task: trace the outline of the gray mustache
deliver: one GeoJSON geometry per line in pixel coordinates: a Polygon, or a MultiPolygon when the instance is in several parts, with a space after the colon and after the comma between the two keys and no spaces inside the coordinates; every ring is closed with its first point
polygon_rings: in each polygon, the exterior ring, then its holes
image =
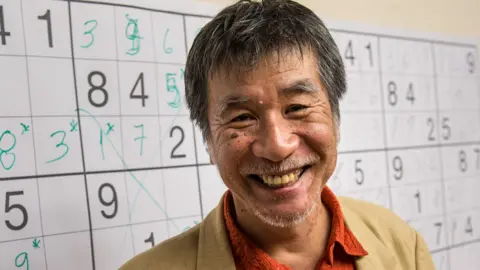
{"type": "Polygon", "coordinates": [[[320,156],[316,154],[312,154],[312,155],[301,157],[288,158],[280,162],[271,162],[267,160],[256,160],[251,164],[246,164],[241,166],[239,170],[242,175],[254,174],[261,175],[277,175],[290,170],[299,169],[305,166],[311,165],[321,160],[320,156]]]}

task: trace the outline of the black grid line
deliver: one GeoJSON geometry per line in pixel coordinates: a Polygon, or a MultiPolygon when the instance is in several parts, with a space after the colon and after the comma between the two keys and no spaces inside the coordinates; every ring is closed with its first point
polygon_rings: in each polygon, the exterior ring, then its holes
{"type": "MultiPolygon", "coordinates": [[[[32,115],[33,115],[31,95],[31,89],[29,71],[28,57],[25,57],[26,73],[27,79],[26,81],[28,90],[29,102],[30,115],[31,125],[32,138],[33,154],[33,158],[35,165],[35,174],[38,174],[37,159],[35,143],[35,132],[34,123],[32,115]]],[[[40,192],[40,188],[38,179],[39,178],[35,179],[37,186],[37,193],[38,205],[40,220],[40,224],[41,234],[44,235],[43,224],[42,209],[41,205],[40,192]]],[[[22,23],[23,29],[22,28],[23,33],[24,45],[26,54],[27,50],[27,43],[25,33],[25,25],[26,24],[22,23]]],[[[23,11],[23,0],[20,2],[21,20],[23,21],[24,16],[23,11]]],[[[46,259],[46,247],[47,246],[43,245],[43,252],[46,259]]],[[[45,262],[45,266],[47,270],[48,268],[47,259],[45,262]]]]}
{"type": "MultiPolygon", "coordinates": [[[[450,241],[449,234],[448,222],[447,211],[447,204],[446,199],[447,199],[445,187],[445,179],[443,167],[444,167],[444,161],[442,152],[442,141],[440,131],[438,127],[436,130],[436,135],[439,140],[439,147],[437,148],[439,153],[441,184],[441,189],[443,198],[442,202],[443,206],[442,212],[443,216],[443,224],[448,225],[443,227],[447,228],[444,231],[445,242],[447,247],[450,246],[449,239],[450,241]]],[[[437,72],[435,49],[435,44],[431,43],[430,46],[432,56],[432,60],[434,75],[434,90],[435,94],[434,95],[436,104],[437,112],[436,110],[437,125],[440,118],[440,106],[438,85],[437,81],[438,77],[437,72]]],[[[446,263],[449,269],[451,269],[450,257],[450,253],[447,251],[446,258],[446,263]]]]}
{"type": "Polygon", "coordinates": [[[394,210],[393,200],[392,193],[392,186],[390,180],[391,179],[390,174],[389,158],[388,153],[389,149],[388,146],[387,123],[386,115],[385,100],[384,94],[383,75],[381,61],[382,57],[381,56],[381,46],[380,37],[376,37],[377,41],[377,51],[378,61],[377,63],[378,67],[380,91],[381,105],[381,111],[383,123],[383,137],[384,141],[383,142],[385,146],[383,151],[384,151],[385,160],[386,168],[386,177],[388,188],[388,195],[389,199],[390,209],[394,210]]]}
{"type": "Polygon", "coordinates": [[[92,269],[95,270],[96,268],[95,262],[94,239],[93,241],[92,221],[90,205],[90,201],[88,189],[88,184],[86,170],[85,154],[84,153],[83,137],[81,136],[82,132],[81,118],[80,116],[79,97],[77,79],[75,59],[75,52],[73,38],[72,14],[71,9],[71,4],[72,3],[68,2],[68,14],[70,34],[71,52],[72,68],[74,84],[77,116],[78,124],[78,128],[80,135],[80,145],[82,161],[83,177],[84,175],[85,193],[88,217],[89,231],[91,251],[92,269]]]}
{"type": "MultiPolygon", "coordinates": [[[[88,212],[89,222],[89,230],[81,231],[90,233],[91,250],[93,269],[95,269],[95,265],[93,239],[93,231],[118,227],[133,226],[141,223],[131,223],[131,218],[129,219],[130,223],[126,225],[121,225],[104,228],[93,229],[90,213],[90,208],[87,183],[87,175],[121,172],[143,171],[148,170],[160,170],[164,169],[190,167],[195,166],[197,171],[197,177],[199,192],[201,217],[204,217],[202,204],[200,180],[199,169],[200,166],[206,166],[212,164],[198,164],[197,142],[195,128],[192,128],[195,154],[195,164],[189,164],[173,166],[166,166],[139,168],[131,168],[115,170],[95,171],[88,172],[86,168],[82,135],[80,139],[83,172],[76,172],[60,174],[50,174],[38,175],[35,169],[35,175],[14,177],[0,178],[0,181],[14,180],[32,178],[37,178],[37,190],[38,188],[38,178],[80,175],[84,176],[88,212]]],[[[388,151],[418,149],[433,148],[437,148],[441,151],[441,147],[454,146],[460,146],[480,143],[480,141],[448,143],[443,143],[440,139],[439,129],[436,130],[439,143],[425,145],[394,147],[388,147],[386,132],[386,114],[391,113],[399,113],[395,110],[390,111],[385,109],[384,100],[382,96],[382,114],[384,121],[385,148],[375,149],[339,151],[339,154],[362,153],[384,151],[387,161],[387,179],[390,203],[393,210],[390,181],[389,180],[388,151]]],[[[72,24],[71,9],[71,2],[90,4],[109,5],[114,7],[127,7],[156,12],[162,12],[181,15],[183,20],[185,44],[186,50],[188,50],[187,34],[185,16],[190,16],[210,18],[209,16],[199,16],[194,14],[190,14],[152,9],[141,7],[111,3],[89,2],[85,2],[78,0],[57,0],[68,2],[68,6],[70,34],[71,50],[72,57],[56,57],[72,60],[74,79],[77,110],[79,107],[78,93],[75,66],[75,60],[92,60],[97,61],[102,59],[88,59],[76,58],[74,55],[74,50],[72,24]]],[[[425,42],[429,42],[433,46],[436,44],[442,44],[466,47],[476,47],[473,45],[453,42],[433,41],[428,39],[424,39],[401,37],[371,33],[334,29],[330,31],[334,31],[355,34],[370,35],[375,36],[379,44],[378,46],[379,66],[381,61],[380,48],[380,38],[393,38],[403,40],[407,40],[425,42]]],[[[467,245],[480,242],[480,239],[452,245],[447,242],[447,247],[430,251],[435,253],[456,248],[467,245]]],[[[437,124],[439,117],[439,113],[442,112],[439,107],[437,82],[435,73],[433,74],[436,94],[436,105],[437,124]]],[[[440,152],[441,163],[442,187],[443,195],[445,199],[445,193],[443,169],[443,159],[440,152]]],[[[80,114],[78,110],[76,116],[70,115],[66,117],[77,117],[80,134],[81,134],[80,114]]],[[[446,211],[445,200],[443,200],[444,207],[443,211],[445,220],[447,215],[446,211]]],[[[33,126],[33,118],[42,117],[30,115],[24,117],[32,119],[32,128],[33,126]]],[[[118,76],[118,69],[119,59],[110,59],[107,61],[116,61],[117,65],[117,74],[118,76]]],[[[21,57],[39,57],[50,58],[45,56],[31,56],[26,54],[21,57]]],[[[382,70],[380,66],[379,70],[380,74],[380,80],[382,80],[382,70]]],[[[380,91],[383,96],[383,84],[381,83],[380,91]]],[[[125,117],[128,115],[112,115],[118,117],[125,117]]],[[[123,135],[121,134],[122,145],[124,143],[123,135]]],[[[43,235],[43,228],[42,231],[42,238],[51,235],[43,235]]],[[[159,222],[157,221],[143,222],[144,223],[159,222]]],[[[130,61],[133,62],[148,62],[146,61],[130,61]]],[[[28,76],[28,61],[27,63],[27,78],[28,76]]],[[[21,239],[5,241],[7,242],[15,241],[21,239]]],[[[447,262],[450,263],[448,258],[449,254],[447,254],[447,262]]],[[[11,117],[0,117],[1,118],[13,118],[11,117]]],[[[123,62],[130,62],[124,60],[120,60],[123,62]]],[[[117,76],[118,82],[121,79],[117,76]]],[[[130,115],[134,117],[140,115],[130,115]]],[[[181,65],[176,62],[175,65],[181,65]]],[[[157,69],[157,65],[155,65],[155,70],[157,69]]],[[[31,109],[31,100],[30,102],[30,111],[31,109]]],[[[172,219],[166,219],[167,222],[172,219]]],[[[435,54],[433,60],[435,62],[435,54]]],[[[33,238],[29,236],[27,239],[33,238]]],[[[119,99],[120,104],[122,99],[119,99]]],[[[166,115],[159,115],[160,117],[166,115]]],[[[448,236],[446,238],[448,242],[448,236]]],[[[433,48],[432,53],[434,54],[433,48]]]]}
{"type": "MultiPolygon", "coordinates": [[[[197,179],[198,191],[199,193],[200,209],[201,216],[202,220],[204,218],[203,205],[201,187],[201,183],[199,166],[196,166],[197,179]]],[[[184,34],[184,38],[185,50],[187,57],[188,55],[188,41],[186,23],[186,17],[182,16],[184,34]]],[[[192,128],[194,145],[195,155],[195,161],[197,165],[198,163],[198,149],[196,137],[195,126],[193,122],[192,123],[192,128]]]]}

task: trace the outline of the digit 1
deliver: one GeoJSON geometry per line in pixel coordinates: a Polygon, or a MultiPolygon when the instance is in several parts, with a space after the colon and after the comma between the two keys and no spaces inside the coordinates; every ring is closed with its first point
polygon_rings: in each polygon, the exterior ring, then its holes
{"type": "Polygon", "coordinates": [[[143,241],[146,243],[151,243],[151,247],[154,247],[155,243],[154,236],[153,232],[151,232],[149,237],[143,241]]]}
{"type": "Polygon", "coordinates": [[[49,43],[49,47],[52,48],[53,46],[52,29],[51,24],[51,20],[50,11],[51,10],[47,9],[46,13],[43,15],[36,17],[40,20],[46,20],[47,22],[48,37],[49,43]]]}
{"type": "Polygon", "coordinates": [[[0,31],[1,41],[2,45],[6,45],[6,38],[7,36],[11,36],[11,33],[5,31],[5,26],[3,10],[3,6],[0,6],[0,31]]]}
{"type": "Polygon", "coordinates": [[[414,196],[417,200],[417,208],[419,213],[421,213],[421,200],[420,193],[421,192],[417,191],[414,196]]]}
{"type": "Polygon", "coordinates": [[[373,67],[373,55],[370,41],[365,47],[368,50],[369,54],[370,66],[373,67]]]}
{"type": "Polygon", "coordinates": [[[476,168],[479,169],[480,169],[480,148],[475,148],[474,151],[475,152],[477,157],[476,162],[477,160],[476,164],[476,168]]]}

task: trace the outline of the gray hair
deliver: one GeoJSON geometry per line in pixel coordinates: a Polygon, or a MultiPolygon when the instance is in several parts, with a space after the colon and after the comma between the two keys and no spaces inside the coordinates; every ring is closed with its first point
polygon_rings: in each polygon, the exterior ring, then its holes
{"type": "Polygon", "coordinates": [[[302,50],[306,48],[313,52],[318,63],[318,72],[321,80],[327,90],[333,116],[337,130],[340,122],[339,102],[346,90],[346,82],[344,65],[336,44],[323,22],[309,9],[291,0],[264,0],[260,2],[248,0],[241,0],[225,8],[200,30],[193,43],[187,58],[185,70],[185,87],[186,101],[190,111],[190,117],[202,132],[205,141],[211,136],[208,121],[208,80],[214,73],[224,69],[228,72],[242,73],[254,68],[261,59],[275,53],[279,56],[281,51],[298,51],[303,55],[302,50]]]}

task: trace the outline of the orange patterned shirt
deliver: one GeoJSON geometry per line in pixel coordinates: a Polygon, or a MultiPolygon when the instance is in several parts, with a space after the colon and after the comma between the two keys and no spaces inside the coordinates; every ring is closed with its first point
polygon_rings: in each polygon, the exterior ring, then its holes
{"type": "MultiPolygon", "coordinates": [[[[364,256],[368,254],[349,229],[345,226],[342,212],[338,201],[334,193],[326,186],[322,192],[321,197],[322,201],[330,212],[332,217],[331,230],[325,252],[318,262],[316,268],[318,270],[330,269],[331,270],[355,270],[355,265],[354,263],[355,257],[364,256]]],[[[234,259],[237,269],[260,270],[290,270],[290,268],[279,263],[262,250],[254,245],[239,229],[231,214],[232,209],[230,203],[232,195],[229,190],[224,197],[224,215],[231,245],[234,259]]]]}

